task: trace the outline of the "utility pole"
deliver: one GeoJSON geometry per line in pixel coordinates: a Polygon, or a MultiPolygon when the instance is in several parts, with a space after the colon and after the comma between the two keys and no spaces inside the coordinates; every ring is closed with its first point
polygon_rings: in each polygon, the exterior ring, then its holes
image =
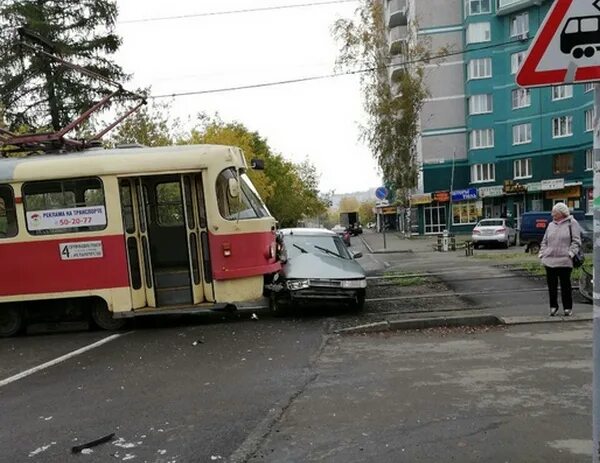
{"type": "Polygon", "coordinates": [[[595,84],[594,99],[594,131],[593,146],[594,196],[593,206],[594,220],[594,268],[593,272],[594,302],[593,333],[593,383],[592,387],[593,395],[593,463],[600,463],[600,294],[595,291],[595,281],[600,282],[600,167],[600,84],[595,84]]]}

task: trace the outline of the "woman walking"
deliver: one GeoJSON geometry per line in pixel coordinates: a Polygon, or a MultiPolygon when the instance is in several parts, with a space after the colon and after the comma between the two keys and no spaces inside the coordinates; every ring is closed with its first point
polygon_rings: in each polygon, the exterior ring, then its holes
{"type": "Polygon", "coordinates": [[[558,284],[560,280],[562,304],[565,316],[571,316],[573,307],[571,277],[573,266],[573,257],[577,255],[581,246],[581,234],[578,222],[571,216],[568,206],[563,203],[557,203],[552,210],[552,216],[553,220],[548,226],[541,244],[539,256],[545,268],[550,301],[550,315],[555,316],[559,309],[558,300],[558,284]]]}

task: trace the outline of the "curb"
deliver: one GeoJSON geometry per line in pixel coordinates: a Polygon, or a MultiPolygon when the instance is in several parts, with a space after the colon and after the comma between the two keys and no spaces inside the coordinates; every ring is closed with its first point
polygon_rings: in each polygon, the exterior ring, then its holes
{"type": "Polygon", "coordinates": [[[367,249],[370,254],[396,254],[413,253],[413,251],[411,250],[373,250],[373,249],[365,239],[361,236],[359,236],[359,237],[367,249]]]}
{"type": "Polygon", "coordinates": [[[384,332],[397,331],[406,331],[442,327],[473,326],[513,326],[534,324],[555,323],[567,323],[587,321],[593,321],[593,314],[585,314],[568,317],[530,316],[500,317],[490,314],[483,313],[475,315],[409,319],[385,321],[341,329],[334,332],[336,334],[360,334],[384,332]]]}
{"type": "Polygon", "coordinates": [[[413,330],[447,326],[456,326],[501,325],[502,321],[496,316],[489,314],[480,314],[476,315],[442,317],[432,318],[420,318],[401,320],[386,321],[342,329],[335,332],[337,334],[353,334],[377,332],[413,330]]]}

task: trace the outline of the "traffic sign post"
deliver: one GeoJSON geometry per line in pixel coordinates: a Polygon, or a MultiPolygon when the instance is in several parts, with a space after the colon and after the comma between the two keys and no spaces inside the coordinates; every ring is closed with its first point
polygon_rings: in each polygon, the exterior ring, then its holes
{"type": "MultiPolygon", "coordinates": [[[[378,187],[375,193],[377,199],[383,201],[387,199],[389,195],[389,191],[386,187],[378,187]]],[[[381,225],[383,236],[383,242],[384,250],[387,248],[386,243],[386,237],[385,230],[386,226],[385,215],[383,212],[383,208],[379,209],[382,225],[381,225]]]]}
{"type": "Polygon", "coordinates": [[[531,87],[596,81],[600,80],[600,0],[556,0],[541,26],[517,74],[516,81],[521,87],[531,87]]]}
{"type": "MultiPolygon", "coordinates": [[[[600,0],[555,0],[553,5],[536,36],[517,74],[516,81],[521,87],[532,87],[600,81],[600,0]]],[[[594,225],[594,282],[600,282],[600,92],[600,84],[596,82],[594,96],[594,135],[593,139],[594,179],[594,199],[593,203],[594,225]]],[[[600,463],[600,292],[594,291],[593,344],[593,449],[592,462],[600,463]]]]}

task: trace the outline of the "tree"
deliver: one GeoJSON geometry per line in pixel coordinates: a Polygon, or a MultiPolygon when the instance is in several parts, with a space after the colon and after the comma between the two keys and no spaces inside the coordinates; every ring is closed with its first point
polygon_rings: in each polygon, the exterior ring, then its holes
{"type": "Polygon", "coordinates": [[[170,115],[170,104],[166,103],[152,103],[142,108],[127,118],[117,126],[110,138],[109,145],[115,146],[126,144],[139,144],[152,147],[159,146],[167,146],[173,144],[174,140],[174,133],[177,128],[177,122],[171,122],[170,115]]]}
{"type": "Polygon", "coordinates": [[[356,20],[338,20],[334,25],[333,34],[341,44],[338,66],[348,69],[367,69],[361,75],[361,83],[365,108],[368,118],[366,125],[361,128],[361,137],[371,149],[383,174],[386,184],[391,184],[398,194],[398,203],[408,209],[411,192],[417,187],[420,167],[417,157],[417,144],[420,128],[420,112],[427,94],[424,66],[432,57],[427,43],[422,38],[416,39],[415,24],[408,24],[408,37],[404,45],[393,50],[394,55],[401,58],[405,64],[402,72],[396,73],[396,80],[392,82],[389,73],[391,58],[384,18],[384,1],[361,0],[356,20]]]}
{"type": "Polygon", "coordinates": [[[250,170],[248,174],[271,212],[279,222],[281,227],[292,227],[297,225],[300,220],[307,217],[314,217],[323,213],[326,209],[325,203],[319,196],[318,184],[319,178],[316,170],[312,164],[307,160],[297,165],[285,159],[280,155],[273,152],[265,138],[261,137],[259,133],[250,131],[242,124],[238,122],[224,122],[218,116],[212,117],[205,115],[199,115],[199,123],[189,134],[179,138],[176,143],[185,144],[205,143],[230,145],[240,147],[244,152],[248,164],[254,157],[265,161],[265,171],[259,171],[250,170]]]}
{"type": "Polygon", "coordinates": [[[22,41],[30,43],[41,50],[83,67],[111,81],[124,81],[127,77],[119,66],[110,60],[110,55],[116,52],[121,44],[121,39],[113,32],[118,11],[114,0],[3,0],[0,5],[0,87],[0,103],[5,109],[6,122],[12,130],[24,124],[32,129],[49,128],[57,131],[108,93],[114,91],[114,87],[107,83],[67,68],[46,55],[22,45],[22,41]]]}
{"type": "Polygon", "coordinates": [[[376,203],[375,201],[365,201],[360,204],[359,209],[359,215],[361,223],[364,224],[376,221],[374,210],[376,203]]]}

